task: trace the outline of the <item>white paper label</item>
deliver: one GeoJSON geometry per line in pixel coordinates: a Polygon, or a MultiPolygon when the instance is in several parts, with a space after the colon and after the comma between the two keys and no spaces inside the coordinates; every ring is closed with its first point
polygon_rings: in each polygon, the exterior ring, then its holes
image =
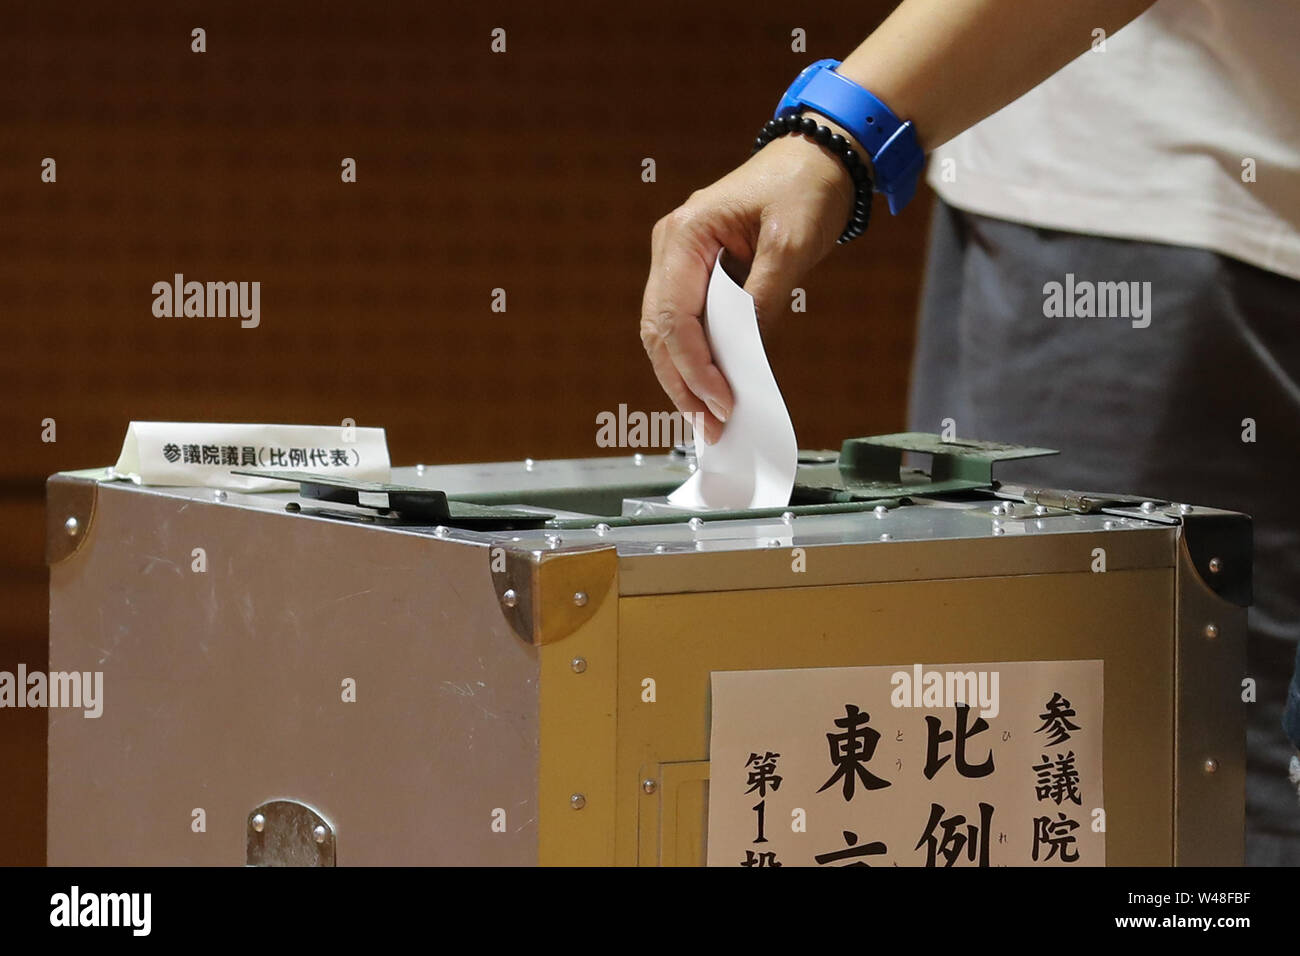
{"type": "Polygon", "coordinates": [[[1102,763],[1103,661],[1038,661],[713,672],[707,863],[713,866],[1099,866],[1105,863],[1102,763]]]}
{"type": "Polygon", "coordinates": [[[141,484],[169,486],[206,486],[248,491],[277,490],[297,487],[291,483],[231,474],[232,469],[303,471],[328,476],[387,482],[392,474],[384,429],[361,427],[167,422],[131,422],[114,472],[141,484]]]}

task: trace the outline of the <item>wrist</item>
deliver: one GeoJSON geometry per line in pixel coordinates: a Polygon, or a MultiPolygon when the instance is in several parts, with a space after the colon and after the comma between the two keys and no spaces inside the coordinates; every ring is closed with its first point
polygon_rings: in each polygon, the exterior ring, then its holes
{"type": "Polygon", "coordinates": [[[773,116],[777,121],[812,112],[849,134],[835,133],[836,139],[846,138],[853,150],[845,153],[857,164],[866,152],[869,162],[863,165],[870,170],[875,189],[886,195],[891,213],[897,215],[913,197],[925,160],[924,151],[917,140],[913,124],[893,111],[887,103],[853,79],[837,71],[838,61],[824,58],[806,67],[784,93],[773,116]]]}
{"type": "MultiPolygon", "coordinates": [[[[848,221],[836,242],[843,244],[862,234],[869,224],[874,184],[869,164],[865,163],[849,137],[818,121],[819,115],[801,115],[792,113],[769,120],[756,137],[752,152],[756,153],[778,140],[785,145],[775,147],[799,164],[799,170],[807,169],[828,188],[841,194],[849,206],[848,221]],[[789,143],[789,139],[809,139],[812,151],[789,143]],[[825,165],[826,160],[832,161],[844,171],[839,175],[831,173],[825,165]]],[[[813,181],[802,180],[812,187],[813,181]]]]}
{"type": "MultiPolygon", "coordinates": [[[[854,150],[860,160],[874,177],[874,171],[869,153],[850,131],[823,114],[811,109],[805,109],[801,115],[811,117],[820,125],[827,126],[831,131],[844,137],[848,146],[854,150]]],[[[837,162],[836,164],[843,171],[843,166],[837,162]]]]}

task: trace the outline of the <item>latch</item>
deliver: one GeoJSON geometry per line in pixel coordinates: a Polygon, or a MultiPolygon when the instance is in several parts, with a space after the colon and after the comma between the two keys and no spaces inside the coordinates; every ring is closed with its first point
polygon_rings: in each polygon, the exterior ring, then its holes
{"type": "Polygon", "coordinates": [[[246,866],[277,866],[328,867],[336,865],[336,846],[334,829],[321,815],[304,804],[291,800],[272,800],[257,806],[247,817],[246,866]]]}
{"type": "Polygon", "coordinates": [[[797,479],[798,485],[809,488],[842,490],[856,499],[896,497],[993,488],[992,468],[995,462],[1059,454],[1058,450],[973,440],[945,440],[940,435],[928,433],[899,433],[888,435],[844,440],[836,463],[800,464],[797,479]],[[931,455],[930,474],[918,469],[903,469],[903,453],[931,455]]]}

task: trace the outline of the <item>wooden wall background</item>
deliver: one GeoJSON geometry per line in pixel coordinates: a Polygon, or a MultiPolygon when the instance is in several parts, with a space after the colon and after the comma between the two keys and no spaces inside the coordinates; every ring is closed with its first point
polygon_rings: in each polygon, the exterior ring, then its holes
{"type": "MultiPolygon", "coordinates": [[[[45,668],[44,477],[59,470],[113,463],[129,419],[335,423],[346,417],[387,428],[394,463],[595,455],[595,414],[608,408],[669,409],[641,349],[637,327],[652,223],[690,194],[739,163],[788,80],[813,58],[845,55],[889,10],[885,0],[836,0],[802,9],[733,1],[544,4],[502,0],[479,4],[182,2],[72,3],[56,1],[7,9],[0,39],[0,435],[0,669],[45,668]],[[234,319],[155,319],[151,285],[178,272],[195,279],[262,282],[262,325],[243,331],[234,319]],[[357,159],[358,183],[340,182],[341,158],[357,159]],[[490,30],[507,30],[507,53],[490,53],[490,30]],[[507,313],[489,311],[494,287],[507,289],[507,313]],[[39,180],[44,157],[57,161],[57,184],[39,180]],[[194,27],[206,29],[207,52],[190,52],[194,27]],[[640,180],[644,157],[656,159],[657,183],[640,180]],[[807,53],[790,50],[793,29],[806,30],[807,53]],[[57,442],[40,440],[46,417],[57,421],[57,442]]],[[[901,428],[929,197],[895,221],[879,205],[876,229],[823,264],[807,282],[808,312],[788,315],[768,344],[804,448],[901,428]]],[[[0,709],[0,864],[44,861],[44,712],[0,709]]]]}

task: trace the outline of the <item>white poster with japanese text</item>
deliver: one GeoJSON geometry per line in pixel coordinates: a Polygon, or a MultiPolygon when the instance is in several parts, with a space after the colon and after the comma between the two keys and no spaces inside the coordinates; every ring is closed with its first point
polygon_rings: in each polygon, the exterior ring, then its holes
{"type": "Polygon", "coordinates": [[[1088,660],[735,671],[713,673],[707,863],[712,866],[1099,866],[1105,863],[1102,761],[1103,661],[1088,660]]]}

